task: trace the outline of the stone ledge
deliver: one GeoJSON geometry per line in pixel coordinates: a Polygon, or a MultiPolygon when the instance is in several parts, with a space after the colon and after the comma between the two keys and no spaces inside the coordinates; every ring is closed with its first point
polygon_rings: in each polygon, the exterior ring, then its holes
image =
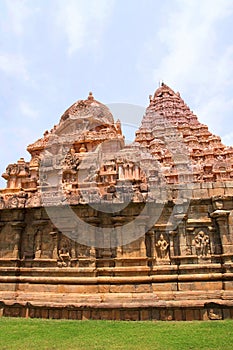
{"type": "Polygon", "coordinates": [[[232,303],[226,302],[221,302],[213,299],[211,300],[206,300],[201,303],[190,301],[184,305],[185,304],[169,303],[162,303],[155,306],[131,305],[127,305],[117,304],[113,306],[105,305],[99,307],[91,306],[93,307],[81,306],[73,304],[68,305],[54,304],[26,303],[21,302],[21,303],[10,302],[4,303],[0,302],[0,316],[14,317],[37,318],[67,319],[80,320],[91,319],[114,320],[120,320],[137,321],[150,320],[177,321],[184,320],[188,321],[197,320],[213,320],[229,318],[233,318],[233,307],[232,303]]]}

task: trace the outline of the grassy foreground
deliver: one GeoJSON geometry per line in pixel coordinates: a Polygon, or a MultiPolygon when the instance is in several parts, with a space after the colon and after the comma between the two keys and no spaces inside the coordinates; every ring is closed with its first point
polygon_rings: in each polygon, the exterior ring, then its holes
{"type": "Polygon", "coordinates": [[[112,350],[127,349],[142,350],[146,349],[167,350],[175,349],[180,350],[185,350],[194,349],[198,350],[205,349],[211,350],[220,349],[229,350],[233,348],[233,320],[221,321],[211,321],[205,322],[201,321],[189,322],[140,322],[94,321],[80,321],[50,320],[7,318],[0,318],[0,349],[13,350],[42,349],[40,350],[65,349],[112,350]]]}

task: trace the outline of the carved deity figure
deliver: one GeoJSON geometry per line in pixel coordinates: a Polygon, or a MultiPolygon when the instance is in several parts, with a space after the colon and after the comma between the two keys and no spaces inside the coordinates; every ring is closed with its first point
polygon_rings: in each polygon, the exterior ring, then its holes
{"type": "Polygon", "coordinates": [[[199,256],[207,256],[209,250],[209,246],[210,240],[208,235],[203,231],[199,231],[197,235],[195,237],[195,242],[196,254],[199,256]]]}
{"type": "Polygon", "coordinates": [[[161,259],[167,259],[168,257],[168,250],[169,244],[164,237],[163,234],[160,234],[160,237],[156,244],[156,246],[158,249],[158,257],[161,259]]]}
{"type": "Polygon", "coordinates": [[[68,242],[64,242],[64,243],[61,247],[58,252],[58,258],[59,256],[58,265],[60,267],[69,267],[71,264],[71,259],[69,246],[68,242]]]}

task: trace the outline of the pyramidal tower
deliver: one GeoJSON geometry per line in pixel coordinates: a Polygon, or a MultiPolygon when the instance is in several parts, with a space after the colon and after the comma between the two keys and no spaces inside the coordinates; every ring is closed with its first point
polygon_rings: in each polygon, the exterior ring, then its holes
{"type": "Polygon", "coordinates": [[[163,83],[152,95],[133,143],[126,146],[119,119],[115,121],[109,108],[95,99],[92,93],[84,100],[79,100],[66,110],[57,124],[41,138],[27,147],[30,157],[28,162],[22,158],[16,163],[8,165],[2,177],[6,180],[6,188],[0,190],[0,315],[8,316],[81,319],[153,320],[193,320],[233,318],[233,148],[223,145],[220,138],[209,131],[207,126],[202,124],[177,93],[163,83]]]}
{"type": "Polygon", "coordinates": [[[142,120],[141,126],[136,133],[136,141],[149,150],[156,158],[162,166],[164,175],[168,183],[193,182],[211,182],[232,180],[233,176],[233,148],[224,146],[221,141],[220,137],[212,134],[206,125],[200,123],[197,118],[181,98],[179,93],[176,93],[166,85],[162,83],[161,87],[156,90],[153,97],[150,95],[150,103],[142,120]],[[185,165],[182,171],[177,164],[183,161],[187,166],[187,173],[185,177],[185,165]],[[182,176],[178,176],[180,171],[182,176]]]}

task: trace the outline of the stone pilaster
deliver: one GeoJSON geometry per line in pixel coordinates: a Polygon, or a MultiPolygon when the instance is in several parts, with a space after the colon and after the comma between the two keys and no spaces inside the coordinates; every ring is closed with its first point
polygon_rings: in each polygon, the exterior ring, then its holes
{"type": "MultiPolygon", "coordinates": [[[[43,234],[44,228],[48,222],[47,220],[37,220],[32,223],[32,226],[34,226],[36,231],[40,231],[40,235],[39,242],[34,241],[34,249],[35,259],[40,259],[43,252],[42,250],[43,238],[43,234]]],[[[34,236],[34,239],[37,240],[38,240],[38,238],[34,236]]]]}
{"type": "Polygon", "coordinates": [[[150,243],[150,250],[151,256],[154,260],[156,258],[155,243],[155,234],[154,230],[150,230],[145,234],[148,236],[148,240],[150,243]]]}
{"type": "Polygon", "coordinates": [[[218,227],[222,246],[222,253],[225,254],[233,254],[233,247],[232,238],[230,237],[229,226],[228,218],[229,218],[230,211],[221,209],[217,209],[212,213],[210,214],[211,218],[215,219],[218,227]]]}
{"type": "Polygon", "coordinates": [[[187,254],[187,248],[186,231],[186,225],[187,215],[181,214],[176,214],[174,215],[176,222],[177,220],[177,229],[179,237],[180,255],[182,256],[186,256],[187,254]]]}
{"type": "Polygon", "coordinates": [[[53,242],[53,248],[52,255],[52,259],[56,259],[57,261],[58,257],[58,232],[56,231],[51,231],[49,234],[51,235],[53,242]]]}
{"type": "Polygon", "coordinates": [[[21,247],[22,235],[22,231],[25,226],[25,224],[21,222],[12,222],[11,224],[14,237],[14,245],[13,249],[12,256],[14,259],[21,259],[21,247]]]}
{"type": "Polygon", "coordinates": [[[71,257],[72,259],[76,259],[76,244],[72,239],[71,241],[71,257]]]}
{"type": "Polygon", "coordinates": [[[124,175],[123,164],[119,164],[118,167],[119,180],[124,180],[124,175]]]}
{"type": "Polygon", "coordinates": [[[140,249],[140,257],[145,257],[147,256],[146,251],[145,235],[146,231],[145,222],[139,222],[135,228],[137,230],[138,230],[139,241],[140,249]]]}
{"type": "Polygon", "coordinates": [[[176,254],[175,253],[175,244],[174,240],[176,235],[177,235],[177,231],[175,231],[171,230],[170,232],[169,230],[170,246],[170,256],[171,260],[176,254]]]}
{"type": "Polygon", "coordinates": [[[116,223],[115,226],[115,230],[116,230],[115,234],[116,238],[116,256],[117,258],[121,258],[122,256],[122,247],[123,243],[122,230],[122,224],[120,223],[116,223]]]}

